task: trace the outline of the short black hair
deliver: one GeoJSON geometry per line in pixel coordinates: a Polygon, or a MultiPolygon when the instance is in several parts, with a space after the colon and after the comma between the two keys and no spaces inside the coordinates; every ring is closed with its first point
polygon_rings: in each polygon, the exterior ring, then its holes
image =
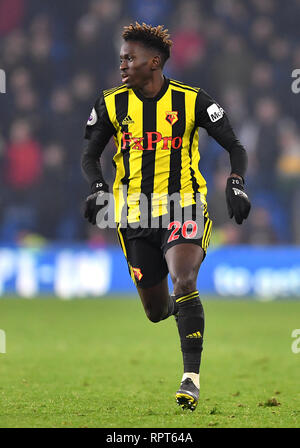
{"type": "Polygon", "coordinates": [[[169,38],[168,30],[164,29],[164,25],[159,25],[155,27],[144,23],[140,24],[136,21],[135,24],[130,24],[129,26],[125,26],[122,36],[125,41],[133,41],[140,42],[148,48],[152,48],[159,51],[162,59],[162,67],[165,63],[170,56],[170,50],[173,42],[169,38]]]}

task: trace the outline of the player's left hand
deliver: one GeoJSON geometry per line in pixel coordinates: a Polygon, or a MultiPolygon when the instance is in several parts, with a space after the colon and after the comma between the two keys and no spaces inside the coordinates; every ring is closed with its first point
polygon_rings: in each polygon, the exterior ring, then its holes
{"type": "Polygon", "coordinates": [[[247,195],[244,190],[243,180],[239,178],[235,177],[230,177],[227,179],[226,192],[226,199],[229,216],[231,219],[234,215],[237,224],[241,224],[248,216],[251,208],[251,204],[247,195]]]}

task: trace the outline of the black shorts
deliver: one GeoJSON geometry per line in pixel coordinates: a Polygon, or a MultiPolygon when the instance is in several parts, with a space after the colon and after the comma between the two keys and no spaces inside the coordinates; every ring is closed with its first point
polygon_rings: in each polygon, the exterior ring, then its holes
{"type": "Polygon", "coordinates": [[[129,227],[123,228],[118,226],[117,230],[119,241],[127,261],[129,272],[135,285],[142,288],[147,288],[155,285],[162,281],[168,274],[168,267],[165,259],[165,255],[168,249],[178,244],[187,243],[192,243],[201,246],[204,252],[204,258],[210,241],[212,222],[209,217],[206,209],[200,222],[192,219],[188,219],[182,222],[178,221],[172,221],[165,227],[161,228],[144,228],[140,227],[134,228],[129,227]]]}

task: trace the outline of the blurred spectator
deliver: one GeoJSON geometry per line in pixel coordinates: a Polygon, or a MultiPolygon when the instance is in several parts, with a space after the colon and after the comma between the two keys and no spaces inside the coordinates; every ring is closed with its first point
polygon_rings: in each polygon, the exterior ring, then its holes
{"type": "Polygon", "coordinates": [[[8,242],[16,241],[18,237],[24,230],[37,231],[37,207],[38,185],[42,171],[42,167],[41,148],[39,144],[32,136],[29,124],[24,120],[17,120],[11,125],[10,138],[4,151],[3,162],[3,170],[2,178],[4,178],[6,184],[2,191],[4,200],[4,210],[2,218],[2,226],[0,229],[0,237],[8,242]]]}
{"type": "Polygon", "coordinates": [[[300,243],[299,220],[300,216],[299,211],[300,185],[300,136],[294,121],[286,121],[281,124],[279,135],[279,141],[281,149],[281,153],[279,158],[277,167],[278,173],[278,178],[280,190],[280,195],[283,202],[288,198],[289,207],[287,209],[289,226],[292,236],[294,234],[295,242],[300,243]]]}
{"type": "Polygon", "coordinates": [[[209,206],[211,218],[213,221],[215,227],[219,227],[227,224],[228,220],[228,212],[225,197],[225,191],[228,175],[228,171],[222,168],[215,172],[214,179],[214,189],[212,193],[209,197],[209,206]]]}
{"type": "Polygon", "coordinates": [[[298,184],[300,181],[300,136],[297,129],[295,122],[291,121],[285,121],[281,123],[279,131],[279,141],[281,149],[281,153],[278,162],[278,166],[279,178],[284,182],[288,184],[298,184]]]}
{"type": "Polygon", "coordinates": [[[4,174],[7,184],[12,190],[19,191],[34,187],[40,179],[42,169],[41,150],[39,143],[32,138],[30,128],[26,120],[17,120],[12,125],[10,135],[10,140],[5,150],[4,161],[5,170],[4,174]]]}
{"type": "Polygon", "coordinates": [[[188,2],[190,6],[188,9],[185,4],[180,6],[180,18],[172,35],[173,45],[172,58],[170,62],[170,69],[179,80],[187,77],[190,84],[198,84],[200,79],[201,64],[203,63],[206,47],[206,42],[204,36],[201,31],[201,16],[197,3],[192,1],[188,2]]]}
{"type": "Polygon", "coordinates": [[[127,2],[128,9],[131,16],[141,23],[144,22],[152,24],[154,26],[164,24],[167,19],[169,13],[171,8],[173,7],[174,1],[168,0],[151,0],[153,1],[145,0],[130,0],[127,2]]]}
{"type": "Polygon", "coordinates": [[[245,43],[243,39],[240,35],[230,34],[224,37],[222,44],[221,54],[217,55],[213,62],[213,74],[216,88],[219,91],[227,88],[233,86],[243,89],[247,87],[249,83],[252,64],[253,64],[251,52],[245,48],[245,43]]]}
{"type": "Polygon", "coordinates": [[[272,220],[271,216],[269,212],[266,208],[257,206],[251,212],[247,220],[244,225],[243,230],[243,237],[242,242],[246,244],[255,245],[269,245],[276,244],[278,241],[277,237],[272,225],[272,220]]]}
{"type": "Polygon", "coordinates": [[[275,87],[273,69],[272,65],[269,63],[264,61],[260,61],[255,64],[251,73],[251,82],[250,86],[247,91],[249,104],[253,107],[256,100],[263,96],[267,96],[271,97],[275,87]]]}
{"type": "Polygon", "coordinates": [[[239,0],[230,0],[228,1],[218,2],[214,2],[214,12],[220,22],[220,19],[228,24],[231,30],[235,33],[247,32],[250,24],[251,17],[244,2],[240,2],[239,0]]]}
{"type": "Polygon", "coordinates": [[[98,75],[100,67],[99,59],[104,57],[103,53],[99,52],[100,36],[100,23],[98,19],[90,14],[86,14],[80,18],[77,24],[76,30],[75,43],[73,49],[73,68],[75,68],[80,60],[81,67],[89,67],[89,70],[96,75],[98,75]]]}
{"type": "Polygon", "coordinates": [[[53,91],[50,98],[50,108],[47,121],[44,123],[45,127],[44,134],[47,137],[48,141],[54,138],[65,146],[69,144],[71,150],[72,144],[75,140],[74,133],[76,133],[75,123],[76,115],[73,110],[73,98],[70,91],[67,87],[56,87],[53,91]]]}
{"type": "Polygon", "coordinates": [[[36,137],[41,138],[42,118],[40,112],[40,98],[37,93],[37,92],[30,88],[24,88],[16,92],[15,101],[15,105],[17,116],[19,116],[30,124],[32,133],[36,135],[36,137]]]}
{"type": "Polygon", "coordinates": [[[108,0],[91,0],[90,5],[89,11],[91,15],[100,19],[100,21],[109,24],[113,24],[119,19],[121,11],[121,0],[115,0],[114,1],[108,0]]]}
{"type": "Polygon", "coordinates": [[[226,110],[230,117],[230,121],[236,132],[238,132],[240,128],[247,118],[249,113],[245,99],[245,95],[241,89],[235,86],[231,86],[226,89],[224,89],[221,101],[224,109],[226,110]]]}
{"type": "Polygon", "coordinates": [[[73,96],[74,106],[76,111],[81,117],[82,123],[84,123],[88,114],[89,114],[91,109],[91,105],[95,102],[95,92],[100,89],[98,85],[96,87],[94,75],[87,72],[81,71],[74,75],[71,81],[71,95],[73,96]]]}
{"type": "Polygon", "coordinates": [[[44,15],[40,15],[35,18],[31,26],[30,40],[29,43],[29,55],[28,66],[32,74],[34,88],[38,91],[41,96],[44,91],[50,91],[55,80],[55,74],[54,61],[51,54],[53,43],[51,34],[49,20],[44,15]]]}
{"type": "Polygon", "coordinates": [[[267,48],[270,43],[274,37],[274,26],[271,17],[267,16],[262,16],[255,18],[252,24],[250,32],[251,40],[251,47],[257,58],[261,59],[265,58],[267,52],[267,48]]]}
{"type": "Polygon", "coordinates": [[[10,32],[21,25],[24,15],[24,0],[0,0],[0,36],[4,35],[10,32]]]}
{"type": "Polygon", "coordinates": [[[6,72],[10,73],[11,70],[25,64],[26,58],[27,57],[28,39],[25,35],[25,33],[20,30],[15,30],[7,36],[2,45],[2,52],[1,63],[5,68],[6,72]]]}
{"type": "Polygon", "coordinates": [[[252,179],[254,191],[261,190],[275,192],[276,188],[276,172],[277,162],[280,154],[280,150],[278,142],[279,107],[276,101],[271,97],[262,97],[256,101],[254,108],[254,117],[246,121],[243,126],[240,133],[242,137],[242,141],[246,141],[250,164],[248,175],[252,179]]]}
{"type": "Polygon", "coordinates": [[[113,2],[105,0],[92,0],[89,13],[81,17],[78,23],[76,32],[77,36],[77,42],[74,46],[73,63],[74,68],[78,66],[80,60],[80,67],[89,67],[89,71],[99,80],[99,85],[103,86],[105,77],[105,73],[110,67],[114,67],[118,63],[119,59],[115,52],[114,43],[112,39],[107,39],[107,36],[113,36],[112,21],[118,19],[120,14],[120,2],[117,1],[113,2]]]}
{"type": "Polygon", "coordinates": [[[215,56],[216,52],[220,49],[223,37],[226,33],[226,28],[225,23],[212,17],[207,17],[203,24],[202,29],[206,38],[209,47],[210,53],[210,57],[215,56]]]}
{"type": "Polygon", "coordinates": [[[258,100],[255,106],[255,110],[257,130],[257,135],[255,155],[256,161],[256,181],[261,188],[272,189],[274,190],[276,185],[276,167],[280,152],[280,149],[278,143],[278,129],[279,107],[275,100],[269,97],[265,97],[258,100]]]}
{"type": "Polygon", "coordinates": [[[44,194],[39,196],[39,228],[42,228],[44,236],[49,239],[53,238],[58,239],[58,229],[63,219],[66,215],[68,211],[68,194],[66,172],[65,157],[64,148],[55,142],[45,147],[43,153],[43,175],[39,187],[39,188],[44,194]]]}
{"type": "Polygon", "coordinates": [[[275,7],[275,1],[273,0],[251,0],[255,8],[255,12],[257,13],[266,14],[270,14],[274,13],[275,7]]]}
{"type": "Polygon", "coordinates": [[[10,79],[10,90],[16,94],[17,92],[30,87],[32,86],[32,80],[31,73],[28,69],[23,66],[20,66],[15,69],[11,74],[10,79]]]}

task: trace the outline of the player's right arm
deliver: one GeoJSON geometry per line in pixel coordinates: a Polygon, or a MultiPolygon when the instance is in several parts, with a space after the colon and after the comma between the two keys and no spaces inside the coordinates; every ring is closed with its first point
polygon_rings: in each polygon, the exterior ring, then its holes
{"type": "Polygon", "coordinates": [[[216,140],[230,155],[231,172],[227,180],[226,193],[226,201],[230,219],[234,216],[237,223],[242,224],[243,220],[247,218],[249,214],[251,206],[249,199],[244,190],[244,180],[247,167],[247,154],[245,149],[237,138],[232,128],[226,113],[204,90],[200,89],[197,96],[196,103],[196,125],[202,127],[207,130],[208,134],[216,140]]]}
{"type": "Polygon", "coordinates": [[[115,129],[109,118],[104,99],[103,92],[97,100],[87,122],[85,133],[85,145],[81,160],[82,171],[89,184],[91,189],[91,193],[86,200],[84,216],[93,224],[95,224],[97,214],[103,206],[98,205],[96,204],[98,196],[108,192],[109,190],[107,185],[103,177],[101,166],[101,155],[110,138],[115,134],[115,129]]]}

